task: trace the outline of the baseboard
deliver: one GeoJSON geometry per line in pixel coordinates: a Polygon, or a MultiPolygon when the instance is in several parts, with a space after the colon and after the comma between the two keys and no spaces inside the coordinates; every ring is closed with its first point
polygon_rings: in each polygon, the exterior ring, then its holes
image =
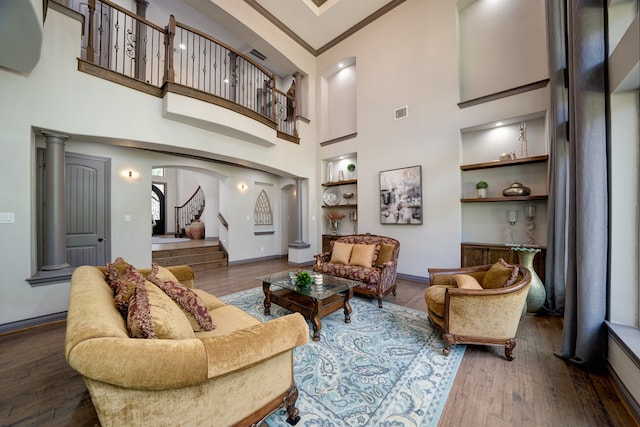
{"type": "Polygon", "coordinates": [[[4,324],[0,325],[0,335],[12,333],[23,330],[41,326],[50,323],[66,320],[67,314],[66,310],[65,312],[56,313],[37,317],[18,321],[4,324]]]}
{"type": "Polygon", "coordinates": [[[279,255],[271,255],[273,256],[269,256],[254,258],[247,259],[230,262],[228,262],[228,266],[232,266],[245,264],[263,261],[277,259],[281,259],[287,256],[279,255]]]}
{"type": "Polygon", "coordinates": [[[397,273],[396,276],[401,279],[418,282],[427,284],[430,282],[429,281],[428,277],[409,275],[407,274],[397,273]]]}

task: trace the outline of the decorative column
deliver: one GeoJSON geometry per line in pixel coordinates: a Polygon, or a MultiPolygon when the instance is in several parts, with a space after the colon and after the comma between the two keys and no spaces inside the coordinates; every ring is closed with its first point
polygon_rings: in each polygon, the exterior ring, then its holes
{"type": "Polygon", "coordinates": [[[296,225],[297,223],[296,232],[296,238],[293,243],[290,244],[289,247],[300,248],[307,248],[311,246],[303,241],[303,217],[302,213],[303,209],[302,196],[302,186],[303,178],[296,178],[296,225]]]}
{"type": "Polygon", "coordinates": [[[46,197],[44,213],[44,233],[45,237],[44,260],[42,270],[47,271],[59,270],[70,267],[66,257],[66,219],[65,196],[65,142],[69,140],[67,136],[45,132],[42,132],[46,139],[45,191],[46,197]]]}

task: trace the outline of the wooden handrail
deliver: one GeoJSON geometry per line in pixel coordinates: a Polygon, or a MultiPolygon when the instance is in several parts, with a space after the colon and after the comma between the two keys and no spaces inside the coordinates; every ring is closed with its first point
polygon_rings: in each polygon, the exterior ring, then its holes
{"type": "Polygon", "coordinates": [[[224,227],[227,231],[229,225],[225,218],[224,217],[220,212],[218,212],[217,217],[220,222],[224,227]]]}

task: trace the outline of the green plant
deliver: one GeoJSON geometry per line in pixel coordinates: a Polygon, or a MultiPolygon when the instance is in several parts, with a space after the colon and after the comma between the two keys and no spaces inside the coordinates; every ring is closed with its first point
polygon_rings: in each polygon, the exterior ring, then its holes
{"type": "Polygon", "coordinates": [[[347,166],[347,169],[351,172],[355,171],[356,167],[355,164],[352,163],[347,166]]]}
{"type": "Polygon", "coordinates": [[[488,184],[486,181],[480,181],[476,183],[476,189],[487,189],[489,185],[488,184]]]}
{"type": "Polygon", "coordinates": [[[295,281],[297,286],[304,287],[310,286],[312,282],[312,278],[311,275],[307,272],[303,271],[304,272],[297,273],[295,281]]]}

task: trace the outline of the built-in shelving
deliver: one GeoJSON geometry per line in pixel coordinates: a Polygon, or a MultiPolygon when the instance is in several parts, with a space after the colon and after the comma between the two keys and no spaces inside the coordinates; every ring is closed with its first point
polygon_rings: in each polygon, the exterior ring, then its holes
{"type": "Polygon", "coordinates": [[[358,205],[356,204],[339,204],[335,205],[323,205],[320,207],[325,208],[336,208],[334,209],[348,208],[357,209],[358,205]]]}
{"type": "Polygon", "coordinates": [[[320,184],[325,187],[329,187],[343,185],[353,184],[357,184],[357,179],[350,179],[352,180],[348,180],[329,182],[327,182],[320,184]]]}
{"type": "Polygon", "coordinates": [[[497,202],[525,201],[547,200],[549,196],[545,195],[530,195],[528,196],[516,196],[502,197],[480,198],[465,198],[461,199],[461,203],[474,203],[497,202]]]}
{"type": "Polygon", "coordinates": [[[549,156],[547,155],[543,155],[539,156],[535,156],[510,160],[506,160],[502,161],[498,160],[489,162],[477,163],[475,164],[461,165],[460,168],[463,171],[477,170],[518,165],[530,164],[546,162],[549,156]]]}

